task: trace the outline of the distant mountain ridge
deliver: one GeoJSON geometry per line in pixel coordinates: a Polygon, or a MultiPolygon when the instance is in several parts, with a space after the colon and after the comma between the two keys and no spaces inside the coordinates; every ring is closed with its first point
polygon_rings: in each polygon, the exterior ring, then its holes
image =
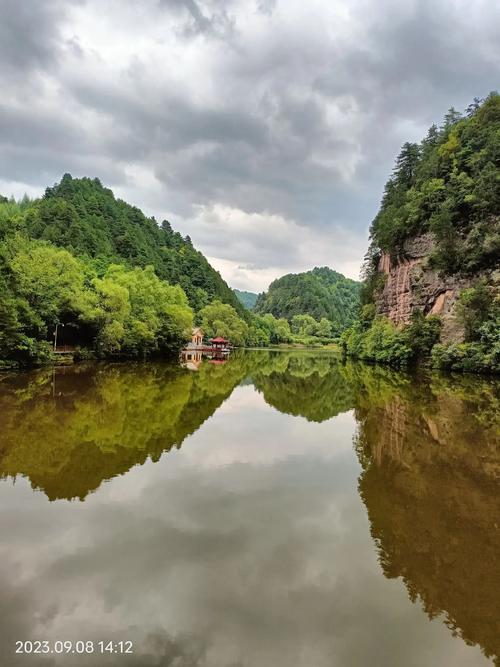
{"type": "Polygon", "coordinates": [[[239,290],[233,287],[233,291],[236,296],[243,305],[243,306],[249,310],[252,310],[254,307],[258,297],[258,294],[252,292],[239,290]]]}
{"type": "Polygon", "coordinates": [[[44,196],[28,215],[26,232],[33,238],[47,240],[58,246],[66,248],[75,255],[94,259],[97,265],[104,265],[115,262],[142,267],[152,264],[158,277],[172,284],[179,284],[185,292],[195,312],[215,298],[232,306],[242,315],[246,314],[244,308],[232,290],[202,254],[194,248],[189,236],[183,237],[173,230],[169,222],[165,220],[159,225],[153,217],[148,217],[138,208],[116,198],[111,189],[105,188],[97,178],[75,178],[65,173],[60,183],[46,189],[44,196]]]}
{"type": "Polygon", "coordinates": [[[359,306],[360,290],[361,284],[327,267],[316,267],[310,271],[301,273],[285,275],[271,283],[267,292],[260,294],[254,308],[255,312],[262,314],[270,313],[279,318],[283,317],[289,320],[296,315],[308,314],[317,320],[325,317],[333,324],[335,329],[339,331],[350,325],[355,319],[359,306]]]}

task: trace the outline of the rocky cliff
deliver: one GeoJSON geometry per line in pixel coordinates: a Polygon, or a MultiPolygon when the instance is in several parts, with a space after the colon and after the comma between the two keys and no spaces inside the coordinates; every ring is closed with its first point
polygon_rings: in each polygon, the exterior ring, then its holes
{"type": "MultiPolygon", "coordinates": [[[[441,343],[462,343],[465,333],[457,314],[457,303],[463,303],[462,317],[467,323],[467,349],[449,345],[450,358],[440,360],[446,367],[477,372],[499,368],[496,332],[500,310],[500,114],[500,95],[492,92],[485,100],[477,101],[468,108],[464,116],[451,109],[439,127],[433,125],[419,144],[407,142],[403,145],[384,189],[380,207],[370,227],[371,244],[367,257],[366,273],[367,297],[372,298],[378,314],[386,315],[395,325],[407,324],[414,312],[439,315],[443,322],[441,343]],[[470,286],[476,288],[462,300],[461,293],[470,286]],[[381,272],[386,277],[381,288],[379,279],[381,272]],[[479,363],[480,356],[484,358],[484,364],[479,363]]],[[[369,345],[363,352],[368,358],[379,357],[369,345]]]]}
{"type": "Polygon", "coordinates": [[[390,253],[382,253],[377,270],[385,276],[384,286],[375,297],[375,304],[378,313],[386,316],[397,325],[409,323],[412,313],[419,311],[426,315],[439,315],[443,323],[441,338],[443,342],[461,342],[464,337],[463,327],[456,315],[456,304],[461,291],[477,283],[478,279],[484,276],[490,281],[496,277],[491,273],[467,277],[455,275],[444,275],[430,265],[430,257],[435,248],[434,236],[430,233],[426,233],[406,241],[397,259],[391,258],[390,253]]]}

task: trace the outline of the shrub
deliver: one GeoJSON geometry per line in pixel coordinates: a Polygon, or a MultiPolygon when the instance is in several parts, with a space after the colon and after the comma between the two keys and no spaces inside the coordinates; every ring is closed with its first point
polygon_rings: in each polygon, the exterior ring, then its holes
{"type": "Polygon", "coordinates": [[[405,367],[428,355],[431,349],[438,339],[442,321],[436,316],[426,318],[420,313],[415,314],[410,325],[402,328],[397,327],[384,317],[377,316],[370,322],[369,318],[371,313],[366,306],[362,313],[362,319],[341,335],[340,344],[345,354],[364,360],[379,362],[398,367],[405,367]]]}
{"type": "Polygon", "coordinates": [[[464,372],[479,373],[500,373],[500,345],[497,349],[489,350],[480,343],[468,343],[452,344],[439,344],[435,345],[432,351],[432,362],[434,367],[439,369],[464,372]]]}

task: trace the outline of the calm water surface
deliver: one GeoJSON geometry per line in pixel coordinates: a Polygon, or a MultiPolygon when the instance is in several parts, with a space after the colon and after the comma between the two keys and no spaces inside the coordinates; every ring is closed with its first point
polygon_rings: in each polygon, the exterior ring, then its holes
{"type": "Polygon", "coordinates": [[[165,364],[100,364],[0,377],[0,665],[63,666],[262,667],[469,666],[493,664],[500,654],[500,503],[499,384],[473,378],[414,377],[378,368],[342,363],[326,352],[261,352],[235,353],[226,364],[202,363],[196,371],[165,364]],[[133,655],[14,655],[15,640],[132,640],[133,655]]]}

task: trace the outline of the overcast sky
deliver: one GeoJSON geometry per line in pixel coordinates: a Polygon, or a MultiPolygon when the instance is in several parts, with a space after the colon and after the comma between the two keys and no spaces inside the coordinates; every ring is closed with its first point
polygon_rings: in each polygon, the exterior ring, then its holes
{"type": "Polygon", "coordinates": [[[123,198],[188,234],[232,286],[261,292],[277,276],[326,264],[356,279],[367,244],[367,231],[401,143],[420,139],[432,122],[439,122],[449,105],[463,110],[474,96],[482,97],[500,85],[500,3],[496,0],[179,0],[0,0],[0,193],[37,195],[68,171],[74,176],[96,176],[123,198]]]}

